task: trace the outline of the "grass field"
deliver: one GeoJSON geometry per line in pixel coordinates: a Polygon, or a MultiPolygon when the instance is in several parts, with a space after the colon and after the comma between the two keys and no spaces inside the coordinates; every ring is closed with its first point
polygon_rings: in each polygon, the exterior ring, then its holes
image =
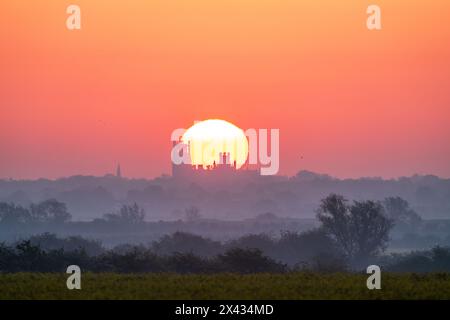
{"type": "Polygon", "coordinates": [[[366,286],[366,276],[355,274],[327,274],[305,273],[241,275],[231,274],[203,275],[153,274],[132,275],[103,273],[99,274],[87,273],[82,275],[82,290],[67,290],[66,285],[67,274],[16,273],[0,275],[0,299],[450,299],[450,274],[430,274],[426,275],[408,274],[382,274],[382,290],[368,290],[366,286]]]}

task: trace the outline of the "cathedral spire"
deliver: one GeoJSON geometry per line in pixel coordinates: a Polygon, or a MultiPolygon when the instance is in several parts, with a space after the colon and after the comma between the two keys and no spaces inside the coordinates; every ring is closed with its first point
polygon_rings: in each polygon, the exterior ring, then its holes
{"type": "Polygon", "coordinates": [[[120,163],[119,163],[116,170],[116,177],[120,178],[122,177],[120,163]]]}

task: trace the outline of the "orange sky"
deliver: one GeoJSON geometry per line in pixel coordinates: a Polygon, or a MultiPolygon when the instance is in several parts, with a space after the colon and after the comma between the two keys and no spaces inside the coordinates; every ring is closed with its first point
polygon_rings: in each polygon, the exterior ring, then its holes
{"type": "Polygon", "coordinates": [[[281,141],[280,173],[291,175],[302,169],[324,172],[340,177],[376,176],[393,177],[418,173],[430,173],[450,178],[450,0],[371,0],[257,0],[151,0],[108,1],[86,0],[60,1],[2,0],[0,6],[0,178],[52,178],[77,174],[101,175],[113,171],[119,160],[126,177],[151,177],[170,172],[170,134],[173,129],[190,126],[195,119],[222,118],[244,128],[279,128],[281,141]],[[383,31],[369,31],[366,27],[366,7],[374,2],[382,7],[383,31]],[[82,12],[82,31],[70,31],[65,28],[66,8],[71,3],[80,5],[82,12]]]}

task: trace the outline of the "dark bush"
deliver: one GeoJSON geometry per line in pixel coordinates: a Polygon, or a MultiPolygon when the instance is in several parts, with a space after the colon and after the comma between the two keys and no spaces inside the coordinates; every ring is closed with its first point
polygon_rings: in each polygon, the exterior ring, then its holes
{"type": "Polygon", "coordinates": [[[122,273],[132,273],[155,272],[167,271],[164,266],[163,259],[152,252],[148,249],[143,249],[139,247],[135,247],[134,249],[121,254],[111,251],[98,257],[98,266],[104,270],[97,270],[100,271],[106,271],[122,273]]]}
{"type": "Polygon", "coordinates": [[[274,272],[283,272],[287,270],[286,266],[268,257],[264,256],[259,249],[249,249],[233,248],[222,254],[217,256],[216,260],[221,271],[225,272],[248,273],[257,273],[266,272],[270,273],[274,272]]]}
{"type": "Polygon", "coordinates": [[[395,272],[413,272],[417,273],[434,272],[450,272],[450,248],[446,248],[437,246],[428,251],[418,251],[402,255],[398,255],[391,257],[391,261],[387,263],[387,270],[395,272]]]}
{"type": "Polygon", "coordinates": [[[172,272],[184,274],[195,273],[211,273],[218,270],[217,266],[214,263],[214,261],[208,258],[202,258],[191,253],[176,253],[166,258],[166,262],[168,270],[172,272]]]}
{"type": "Polygon", "coordinates": [[[192,253],[198,256],[214,256],[223,251],[221,242],[211,240],[197,235],[181,232],[177,232],[171,235],[167,235],[163,236],[160,240],[153,242],[152,247],[153,251],[159,255],[170,255],[177,252],[180,253],[192,253]]]}

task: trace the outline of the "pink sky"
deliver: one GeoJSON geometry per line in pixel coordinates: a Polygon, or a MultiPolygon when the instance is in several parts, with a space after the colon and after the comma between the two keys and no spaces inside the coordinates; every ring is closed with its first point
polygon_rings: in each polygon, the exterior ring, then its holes
{"type": "Polygon", "coordinates": [[[117,163],[121,163],[124,175],[131,177],[151,177],[170,172],[170,134],[173,129],[190,126],[195,119],[222,118],[242,128],[279,128],[281,140],[280,173],[291,175],[302,169],[328,173],[340,177],[377,176],[394,177],[419,173],[450,177],[450,2],[446,0],[374,1],[350,0],[343,2],[329,0],[289,1],[220,0],[166,1],[76,1],[82,9],[82,31],[70,31],[65,28],[66,8],[72,1],[18,1],[6,0],[0,7],[0,178],[53,178],[78,174],[102,175],[114,171],[117,163]],[[367,5],[377,3],[382,9],[382,31],[368,31],[365,25],[367,5]]]}

